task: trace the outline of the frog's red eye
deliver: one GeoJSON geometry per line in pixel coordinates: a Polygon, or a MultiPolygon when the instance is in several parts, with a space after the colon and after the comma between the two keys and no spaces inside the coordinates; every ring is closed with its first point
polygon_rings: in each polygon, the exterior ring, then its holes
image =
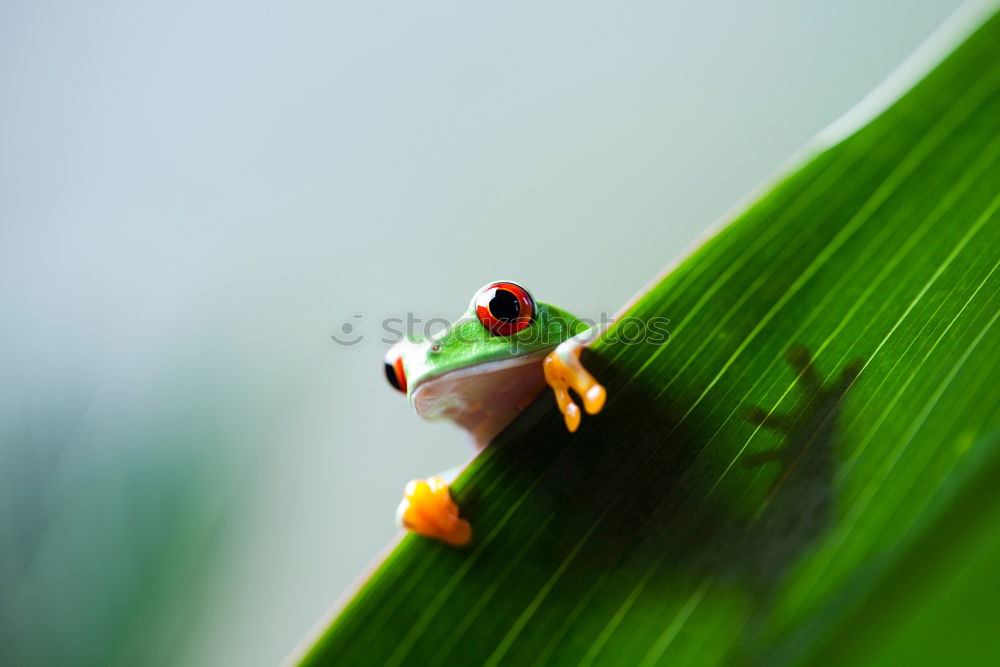
{"type": "Polygon", "coordinates": [[[385,371],[388,382],[394,388],[403,393],[407,393],[407,382],[403,365],[403,360],[401,352],[394,347],[389,350],[385,357],[385,371]]]}
{"type": "Polygon", "coordinates": [[[478,294],[475,300],[476,314],[481,323],[494,335],[505,336],[514,334],[524,329],[532,323],[535,313],[535,305],[532,297],[524,288],[514,283],[498,282],[485,286],[478,294]]]}

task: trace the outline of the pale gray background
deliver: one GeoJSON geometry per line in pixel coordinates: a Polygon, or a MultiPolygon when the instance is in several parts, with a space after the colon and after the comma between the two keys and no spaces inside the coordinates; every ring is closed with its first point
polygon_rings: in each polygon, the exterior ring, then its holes
{"type": "Polygon", "coordinates": [[[245,3],[53,2],[3,0],[0,9],[0,639],[9,664],[271,665],[283,657],[392,536],[394,510],[405,480],[449,468],[469,454],[461,432],[419,421],[382,378],[378,320],[392,315],[456,316],[480,284],[501,277],[521,280],[541,298],[587,316],[614,311],[704,229],[814,134],[873,88],[958,6],[956,1],[542,3],[428,2],[245,3]],[[354,315],[365,340],[353,348],[337,347],[328,337],[354,315]]]}

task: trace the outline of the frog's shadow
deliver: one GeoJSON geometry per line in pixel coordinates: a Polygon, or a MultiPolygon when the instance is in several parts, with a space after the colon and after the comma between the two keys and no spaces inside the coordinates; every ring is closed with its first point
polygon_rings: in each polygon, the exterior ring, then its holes
{"type": "Polygon", "coordinates": [[[562,438],[538,418],[526,420],[535,433],[548,428],[559,454],[526,451],[510,443],[500,450],[518,458],[525,474],[539,473],[542,481],[536,488],[540,510],[554,509],[558,520],[547,527],[550,537],[528,553],[540,564],[571,562],[564,574],[567,596],[575,583],[584,588],[609,569],[641,573],[669,584],[683,574],[728,581],[749,591],[756,605],[762,605],[784,573],[827,528],[833,516],[834,447],[838,432],[837,422],[844,397],[862,368],[860,360],[850,361],[836,380],[824,386],[805,347],[795,344],[786,353],[799,397],[791,411],[782,415],[756,407],[744,408],[746,421],[785,436],[776,448],[736,456],[719,450],[703,430],[707,416],[690,401],[658,395],[592,354],[584,361],[605,384],[611,397],[603,414],[586,419],[579,437],[562,438]],[[781,466],[776,479],[764,496],[748,502],[715,487],[733,465],[767,472],[766,466],[781,466]]]}
{"type": "Polygon", "coordinates": [[[863,361],[857,357],[848,362],[833,381],[823,386],[807,348],[795,344],[787,351],[786,358],[795,374],[800,397],[797,407],[786,413],[770,413],[756,406],[750,407],[744,416],[748,422],[776,431],[784,436],[779,446],[742,457],[742,467],[751,468],[777,464],[780,472],[750,521],[740,527],[738,540],[731,545],[740,557],[734,560],[735,570],[755,586],[758,592],[773,586],[804,549],[822,535],[834,517],[835,507],[833,488],[840,432],[838,421],[844,398],[863,368],[863,361]]]}

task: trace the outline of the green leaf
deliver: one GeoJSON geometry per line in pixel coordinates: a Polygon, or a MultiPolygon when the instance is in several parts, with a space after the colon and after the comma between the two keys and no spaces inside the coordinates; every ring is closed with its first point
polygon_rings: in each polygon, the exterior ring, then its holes
{"type": "MultiPolygon", "coordinates": [[[[833,664],[996,655],[993,606],[980,585],[995,592],[1000,503],[988,489],[1000,466],[1000,155],[1000,17],[994,16],[898,101],[846,138],[816,153],[650,288],[584,360],[609,389],[609,404],[569,435],[547,392],[468,467],[452,490],[477,534],[471,547],[457,550],[413,535],[402,540],[351,600],[302,650],[303,664],[684,664],[827,661],[833,664]],[[658,318],[670,318],[670,338],[659,344],[631,339],[658,318]]],[[[612,237],[611,245],[643,242],[612,237]]]]}

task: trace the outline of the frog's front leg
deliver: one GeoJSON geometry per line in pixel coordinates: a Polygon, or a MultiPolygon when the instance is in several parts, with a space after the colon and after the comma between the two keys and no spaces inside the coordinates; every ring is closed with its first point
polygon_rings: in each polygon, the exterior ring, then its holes
{"type": "MultiPolygon", "coordinates": [[[[565,419],[566,426],[570,432],[574,432],[579,426],[581,419],[580,410],[569,393],[569,389],[573,389],[581,398],[588,414],[597,414],[602,408],[606,399],[606,391],[584,367],[579,359],[584,346],[584,339],[581,335],[564,341],[545,357],[543,364],[545,379],[554,391],[557,404],[565,419]]],[[[583,334],[589,338],[593,335],[589,333],[583,334]]]]}
{"type": "Polygon", "coordinates": [[[440,540],[454,546],[463,546],[471,542],[472,532],[470,523],[460,517],[458,506],[451,497],[448,483],[443,478],[447,473],[442,476],[434,476],[425,480],[419,479],[410,481],[405,488],[403,498],[397,510],[397,521],[402,527],[428,537],[440,540]]]}

